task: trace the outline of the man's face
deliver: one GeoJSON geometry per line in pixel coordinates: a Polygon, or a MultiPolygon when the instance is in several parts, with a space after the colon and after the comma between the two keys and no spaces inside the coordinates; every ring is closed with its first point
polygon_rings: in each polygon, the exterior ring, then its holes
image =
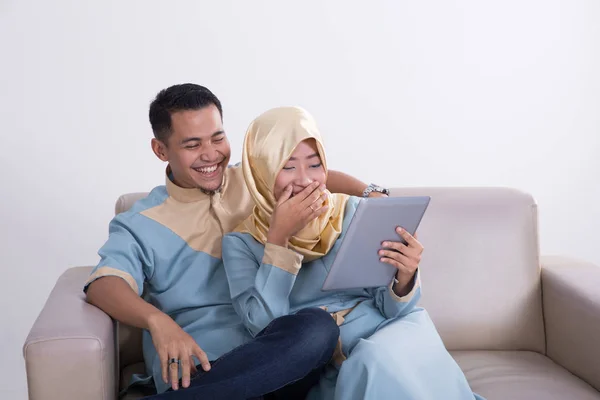
{"type": "Polygon", "coordinates": [[[222,183],[224,173],[230,158],[230,146],[224,131],[220,113],[214,105],[197,110],[179,111],[171,114],[172,131],[166,145],[155,138],[152,142],[152,146],[155,153],[160,159],[169,163],[173,176],[174,183],[183,188],[198,188],[208,192],[213,192],[219,189],[222,183]]]}

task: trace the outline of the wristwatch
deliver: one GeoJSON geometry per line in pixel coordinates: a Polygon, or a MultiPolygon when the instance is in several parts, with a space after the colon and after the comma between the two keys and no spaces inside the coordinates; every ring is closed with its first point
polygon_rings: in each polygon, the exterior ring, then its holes
{"type": "Polygon", "coordinates": [[[389,189],[384,188],[372,183],[367,186],[367,187],[363,192],[362,196],[366,198],[367,197],[373,192],[378,192],[389,196],[390,192],[389,189]]]}

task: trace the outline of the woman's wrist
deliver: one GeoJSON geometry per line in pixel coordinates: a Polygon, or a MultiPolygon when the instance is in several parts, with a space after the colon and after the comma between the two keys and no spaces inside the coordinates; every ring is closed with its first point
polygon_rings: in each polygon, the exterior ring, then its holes
{"type": "Polygon", "coordinates": [[[414,280],[416,275],[416,271],[412,276],[408,277],[404,275],[397,274],[395,277],[395,282],[393,286],[393,290],[396,295],[400,297],[404,297],[410,293],[414,284],[414,280]]]}
{"type": "Polygon", "coordinates": [[[267,235],[267,243],[270,243],[279,246],[288,248],[287,247],[289,239],[288,237],[279,233],[275,230],[274,229],[270,229],[267,235]]]}

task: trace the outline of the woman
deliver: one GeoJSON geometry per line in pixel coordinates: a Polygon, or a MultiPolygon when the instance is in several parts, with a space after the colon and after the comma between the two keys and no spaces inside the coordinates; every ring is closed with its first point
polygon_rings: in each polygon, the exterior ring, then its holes
{"type": "Polygon", "coordinates": [[[327,172],[325,153],[318,130],[312,117],[301,108],[284,107],[270,110],[258,117],[250,126],[246,135],[243,153],[243,171],[246,182],[255,202],[253,214],[232,233],[224,236],[222,254],[234,306],[249,331],[254,335],[261,331],[272,319],[310,307],[326,308],[340,325],[339,351],[317,387],[313,388],[309,398],[362,399],[468,399],[481,398],[473,394],[462,372],[446,350],[426,311],[416,307],[420,294],[418,263],[422,246],[416,239],[404,231],[408,246],[396,245],[401,252],[381,252],[382,260],[398,268],[395,281],[388,286],[379,288],[323,292],[321,288],[359,200],[345,195],[313,190],[326,182],[327,172]]]}

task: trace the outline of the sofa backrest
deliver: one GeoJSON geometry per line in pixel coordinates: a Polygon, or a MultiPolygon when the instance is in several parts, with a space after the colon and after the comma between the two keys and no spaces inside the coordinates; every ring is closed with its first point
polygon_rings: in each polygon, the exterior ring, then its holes
{"type": "MultiPolygon", "coordinates": [[[[513,189],[501,188],[398,188],[392,190],[392,196],[419,195],[431,195],[431,202],[418,230],[418,238],[425,247],[421,264],[422,288],[423,297],[420,305],[428,310],[446,346],[451,350],[529,350],[544,353],[545,341],[542,312],[537,219],[537,205],[530,195],[513,189]]],[[[141,330],[119,325],[120,366],[142,361],[141,342],[141,330]]],[[[121,196],[116,203],[115,213],[127,211],[134,203],[148,193],[132,193],[121,196]]]]}
{"type": "Polygon", "coordinates": [[[544,353],[545,349],[545,337],[543,325],[536,202],[530,195],[513,189],[501,188],[400,188],[392,191],[392,196],[419,195],[431,195],[431,201],[418,230],[418,238],[425,247],[420,268],[422,275],[422,306],[428,310],[446,346],[451,350],[530,350],[544,353]]]}

